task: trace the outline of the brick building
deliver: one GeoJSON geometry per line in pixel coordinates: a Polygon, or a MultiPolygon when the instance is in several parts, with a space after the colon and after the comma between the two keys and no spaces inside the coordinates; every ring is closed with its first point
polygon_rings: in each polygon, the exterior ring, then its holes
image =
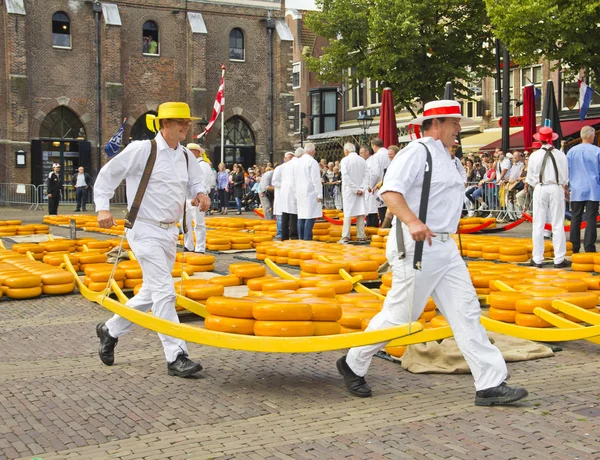
{"type": "MultiPolygon", "coordinates": [[[[0,47],[0,183],[41,184],[54,161],[61,163],[66,183],[71,172],[82,164],[94,174],[107,159],[102,148],[127,117],[124,141],[148,138],[150,134],[145,126],[145,114],[155,112],[160,103],[175,100],[189,102],[193,115],[210,118],[221,75],[221,64],[227,67],[225,82],[225,160],[229,164],[240,159],[247,165],[280,159],[293,141],[292,66],[293,38],[284,20],[284,0],[135,0],[106,2],[65,0],[0,0],[0,40],[5,46],[0,47]],[[97,48],[100,58],[97,67],[97,48]]],[[[220,119],[203,142],[214,162],[220,161],[220,119]]],[[[190,130],[190,137],[203,131],[202,123],[195,123],[190,130]]]]}

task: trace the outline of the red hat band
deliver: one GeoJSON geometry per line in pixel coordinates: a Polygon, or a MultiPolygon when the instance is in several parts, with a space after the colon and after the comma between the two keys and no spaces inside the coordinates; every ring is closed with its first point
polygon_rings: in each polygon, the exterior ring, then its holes
{"type": "Polygon", "coordinates": [[[459,106],[448,106],[444,107],[437,107],[428,109],[423,112],[423,117],[431,117],[449,115],[461,115],[461,111],[459,106]]]}

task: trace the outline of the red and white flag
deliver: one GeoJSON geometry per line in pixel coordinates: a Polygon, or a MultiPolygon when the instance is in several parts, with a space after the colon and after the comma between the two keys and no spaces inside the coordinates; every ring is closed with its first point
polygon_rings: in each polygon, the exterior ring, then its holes
{"type": "Polygon", "coordinates": [[[224,103],[225,103],[224,96],[224,74],[221,80],[214,105],[212,114],[210,119],[204,131],[200,134],[195,137],[197,139],[204,137],[210,131],[212,127],[215,123],[219,115],[223,111],[224,103]]]}

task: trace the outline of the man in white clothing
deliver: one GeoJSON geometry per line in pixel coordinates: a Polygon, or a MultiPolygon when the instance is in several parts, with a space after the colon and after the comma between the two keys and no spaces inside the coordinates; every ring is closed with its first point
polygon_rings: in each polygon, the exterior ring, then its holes
{"type": "Polygon", "coordinates": [[[283,175],[286,165],[294,156],[293,152],[286,152],[284,155],[284,163],[278,166],[274,169],[271,184],[274,188],[273,215],[275,216],[277,228],[277,232],[274,241],[281,241],[283,236],[282,227],[282,220],[283,198],[281,190],[283,175]]]}
{"type": "Polygon", "coordinates": [[[371,227],[379,227],[378,205],[377,198],[376,198],[378,178],[377,174],[376,159],[374,155],[372,155],[368,147],[364,146],[359,149],[359,156],[366,161],[367,171],[364,184],[366,189],[364,196],[366,212],[366,226],[371,227]]]}
{"type": "Polygon", "coordinates": [[[323,189],[321,178],[319,165],[314,158],[315,150],[315,146],[311,143],[307,143],[304,148],[304,153],[295,164],[294,171],[295,192],[297,205],[298,227],[298,236],[300,240],[312,240],[312,231],[316,218],[322,217],[322,201],[323,197],[322,193],[323,189]]]}
{"type": "Polygon", "coordinates": [[[266,166],[265,170],[260,179],[259,188],[259,196],[265,220],[272,220],[273,216],[273,194],[274,188],[272,185],[273,174],[274,174],[273,170],[270,166],[266,166]]]}
{"type": "MultiPolygon", "coordinates": [[[[197,206],[191,206],[191,200],[187,200],[186,205],[186,221],[187,233],[184,234],[184,246],[189,251],[204,254],[206,247],[206,234],[205,213],[199,210],[197,206]],[[192,219],[195,224],[192,230],[192,219]],[[194,233],[196,241],[194,244],[194,233]]],[[[193,154],[201,169],[204,188],[209,191],[214,187],[215,183],[213,183],[214,176],[204,149],[199,145],[195,143],[189,143],[186,148],[193,154]]]]}
{"type": "Polygon", "coordinates": [[[366,241],[365,232],[364,228],[365,224],[364,219],[366,214],[366,210],[364,196],[365,191],[364,182],[367,171],[366,161],[357,155],[354,144],[348,143],[344,144],[344,157],[341,162],[342,187],[343,209],[344,215],[342,233],[342,237],[338,243],[343,244],[350,242],[351,236],[351,223],[352,217],[356,217],[357,235],[357,239],[360,243],[366,241]]]}
{"type": "Polygon", "coordinates": [[[566,268],[571,264],[565,259],[566,251],[566,238],[564,230],[565,208],[565,200],[569,200],[568,183],[569,174],[567,160],[565,154],[553,147],[552,142],[558,138],[558,134],[553,132],[551,127],[541,127],[533,137],[542,143],[542,148],[532,153],[529,159],[526,181],[530,187],[534,187],[533,196],[533,212],[532,237],[533,247],[531,265],[541,268],[544,257],[544,225],[549,211],[552,228],[552,238],[554,253],[554,268],[566,268]]]}
{"type": "MultiPolygon", "coordinates": [[[[423,138],[412,142],[404,149],[402,155],[394,159],[387,172],[380,194],[395,217],[387,242],[386,254],[393,273],[393,282],[382,309],[370,322],[367,331],[386,328],[418,320],[431,296],[451,327],[458,346],[473,374],[476,391],[476,405],[508,404],[528,395],[525,389],[508,387],[504,382],[508,376],[506,365],[499,350],[490,343],[486,331],[480,323],[480,305],[466,266],[450,234],[456,232],[463,203],[464,183],[447,150],[453,144],[461,129],[460,124],[462,117],[458,101],[442,100],[425,104],[423,116],[411,121],[415,125],[422,125],[423,138]],[[426,199],[428,204],[426,216],[422,215],[421,208],[426,199]],[[425,180],[426,172],[430,174],[430,185],[425,180]]],[[[364,379],[374,354],[386,345],[381,343],[351,349],[347,356],[338,359],[337,367],[350,393],[360,397],[371,397],[371,389],[364,379]]]]}
{"type": "MultiPolygon", "coordinates": [[[[391,161],[388,149],[384,147],[383,139],[375,138],[371,142],[371,147],[374,153],[372,154],[373,159],[370,166],[373,175],[373,179],[376,180],[375,184],[382,182],[384,177],[385,172],[389,166],[391,161]]],[[[387,208],[383,200],[378,200],[378,211],[380,223],[384,221],[387,208]]],[[[375,191],[380,190],[376,186],[375,191]]]]}
{"type": "Polygon", "coordinates": [[[289,162],[285,164],[285,167],[282,172],[281,194],[282,216],[282,240],[298,239],[298,216],[294,177],[295,177],[295,167],[299,159],[304,153],[304,148],[298,148],[289,162]]]}
{"type": "MultiPolygon", "coordinates": [[[[192,156],[188,157],[181,144],[185,139],[192,121],[189,106],[178,101],[160,104],[157,116],[147,116],[147,126],[154,131],[161,129],[153,141],[134,141],[101,169],[95,184],[94,197],[100,228],[109,228],[116,223],[109,209],[109,202],[120,183],[127,177],[127,198],[130,210],[152,150],[156,152],[156,160],[133,226],[127,233],[127,239],[141,266],[144,282],[138,294],[129,300],[126,305],[137,310],[147,312],[152,309],[153,316],[176,323],[180,322],[174,306],[176,297],[171,273],[174,265],[178,235],[177,223],[181,218],[184,210],[186,197],[192,197],[192,205],[198,206],[201,212],[208,210],[210,203],[208,192],[203,185],[202,171],[192,156]]],[[[187,377],[201,370],[202,366],[189,359],[185,341],[159,333],[164,349],[169,375],[187,377]]],[[[115,314],[110,320],[97,325],[96,331],[100,340],[99,355],[104,365],[114,364],[114,350],[119,338],[133,328],[133,323],[115,314]]]]}

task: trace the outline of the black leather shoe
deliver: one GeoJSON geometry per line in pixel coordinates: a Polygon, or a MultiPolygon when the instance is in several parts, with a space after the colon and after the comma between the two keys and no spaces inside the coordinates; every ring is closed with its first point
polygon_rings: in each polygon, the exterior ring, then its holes
{"type": "Polygon", "coordinates": [[[476,391],[475,405],[480,406],[506,405],[515,402],[528,396],[528,392],[525,388],[517,387],[514,388],[509,386],[505,382],[496,387],[484,390],[476,391]]]}
{"type": "Polygon", "coordinates": [[[372,393],[370,386],[366,383],[365,379],[355,374],[346,363],[346,355],[337,360],[337,368],[340,374],[343,376],[346,387],[352,395],[363,398],[370,397],[372,393]]]}
{"type": "Polygon", "coordinates": [[[531,259],[530,262],[530,266],[536,267],[538,268],[542,268],[542,264],[539,264],[535,263],[533,259],[531,259]]]}
{"type": "Polygon", "coordinates": [[[98,352],[101,360],[104,364],[109,366],[113,365],[114,361],[114,349],[118,342],[118,339],[114,338],[109,334],[107,326],[103,323],[99,323],[96,327],[96,331],[97,335],[100,339],[100,344],[98,352]]]}
{"type": "Polygon", "coordinates": [[[565,259],[563,261],[558,264],[554,264],[554,268],[567,268],[571,266],[571,262],[570,262],[565,259]]]}
{"type": "Polygon", "coordinates": [[[188,358],[186,354],[181,353],[174,362],[168,364],[168,375],[172,376],[185,377],[191,376],[191,375],[203,369],[202,368],[201,364],[194,362],[188,358]]]}

